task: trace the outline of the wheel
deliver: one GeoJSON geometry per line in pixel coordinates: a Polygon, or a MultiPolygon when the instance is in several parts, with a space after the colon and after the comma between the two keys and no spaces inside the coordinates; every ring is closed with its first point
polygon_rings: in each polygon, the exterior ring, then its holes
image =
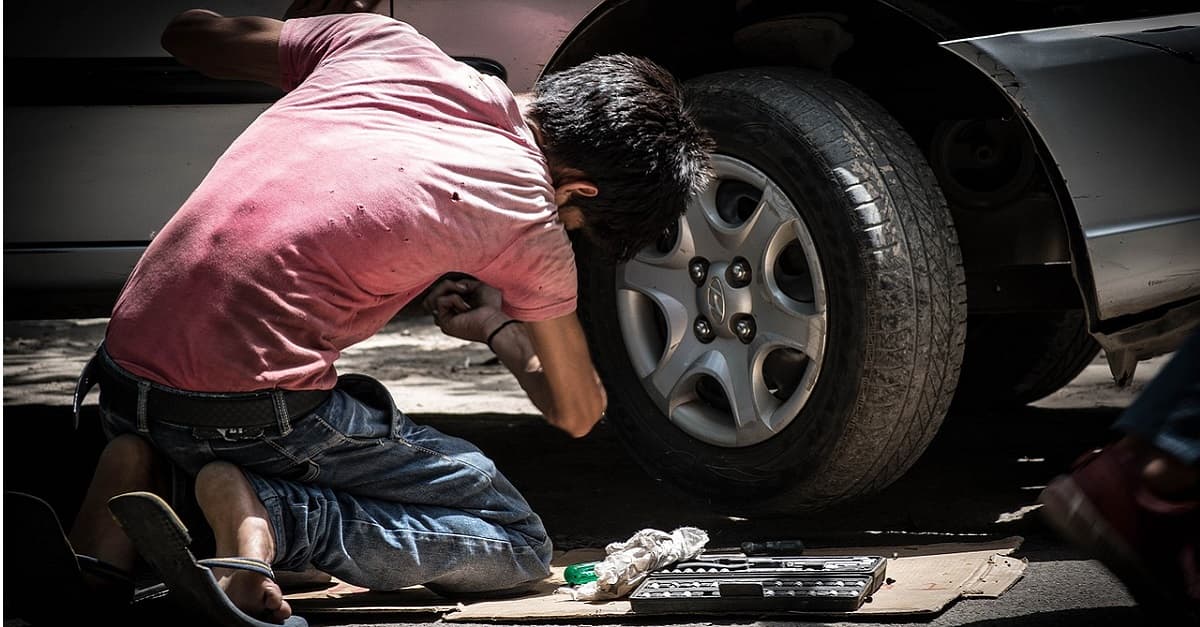
{"type": "Polygon", "coordinates": [[[904,131],[880,107],[847,84],[807,71],[776,68],[729,71],[696,79],[686,86],[695,112],[717,141],[716,178],[671,231],[628,263],[613,269],[581,249],[582,316],[591,338],[593,355],[609,390],[609,420],[633,455],[651,474],[689,494],[732,512],[761,513],[816,509],[879,490],[903,474],[923,451],[944,418],[957,380],[965,331],[965,287],[957,241],[946,204],[926,163],[904,131]]]}
{"type": "Polygon", "coordinates": [[[1100,347],[1088,331],[1085,315],[1080,309],[1071,311],[994,314],[973,314],[969,317],[965,358],[954,406],[966,408],[989,408],[1024,405],[1048,396],[1072,381],[1098,354],[1100,347]]]}

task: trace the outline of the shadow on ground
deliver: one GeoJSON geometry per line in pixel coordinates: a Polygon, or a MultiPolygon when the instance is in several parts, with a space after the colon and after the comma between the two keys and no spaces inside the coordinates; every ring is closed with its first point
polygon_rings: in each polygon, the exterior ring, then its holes
{"type": "Polygon", "coordinates": [[[541,515],[560,549],[593,546],[624,539],[643,527],[670,530],[683,525],[705,528],[712,538],[710,546],[734,546],[749,539],[800,538],[813,547],[981,540],[990,537],[1045,534],[1035,515],[1029,515],[1041,488],[1083,452],[1109,440],[1108,427],[1121,408],[1043,409],[1029,407],[1005,414],[953,414],[921,460],[903,477],[876,497],[824,511],[800,516],[746,519],[720,514],[716,505],[689,499],[651,477],[625,451],[613,431],[603,424],[585,438],[573,441],[537,419],[525,416],[414,416],[445,431],[471,440],[496,460],[541,515]]]}
{"type": "MultiPolygon", "coordinates": [[[[1028,407],[1002,414],[953,414],[926,453],[907,474],[882,493],[870,499],[803,516],[745,519],[722,514],[715,505],[687,498],[651,477],[626,453],[613,431],[603,422],[587,438],[571,439],[534,416],[493,414],[446,415],[413,415],[414,419],[476,443],[523,492],[543,518],[559,549],[594,547],[625,539],[642,528],[670,530],[680,526],[697,526],[710,532],[710,547],[733,546],[750,539],[800,538],[811,546],[856,546],[979,540],[1012,535],[1035,536],[1045,533],[1032,510],[1041,485],[1067,468],[1078,455],[1109,440],[1108,427],[1121,408],[1051,409],[1028,407]]],[[[80,428],[74,431],[69,407],[40,405],[8,405],[4,407],[4,489],[25,491],[47,498],[69,525],[91,477],[91,470],[103,441],[93,406],[86,407],[80,428]]]]}

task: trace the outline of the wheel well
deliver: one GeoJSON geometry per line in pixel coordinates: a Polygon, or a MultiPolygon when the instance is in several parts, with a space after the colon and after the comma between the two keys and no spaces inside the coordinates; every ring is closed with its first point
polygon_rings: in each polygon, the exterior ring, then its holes
{"type": "Polygon", "coordinates": [[[962,248],[972,310],[1080,307],[1079,288],[1070,269],[1069,224],[1048,177],[1040,146],[1007,100],[983,75],[937,43],[972,31],[924,4],[905,0],[840,0],[836,2],[785,2],[777,0],[722,0],[702,4],[675,0],[615,0],[600,7],[572,34],[547,66],[547,72],[581,62],[596,54],[623,52],[653,58],[683,79],[732,68],[771,65],[801,66],[824,71],[863,90],[890,112],[910,133],[932,165],[951,207],[962,248]],[[1008,290],[1001,287],[1017,283],[1009,269],[1019,269],[1019,283],[1033,290],[1008,290]],[[1046,294],[1067,295],[1046,302],[1046,294]]]}

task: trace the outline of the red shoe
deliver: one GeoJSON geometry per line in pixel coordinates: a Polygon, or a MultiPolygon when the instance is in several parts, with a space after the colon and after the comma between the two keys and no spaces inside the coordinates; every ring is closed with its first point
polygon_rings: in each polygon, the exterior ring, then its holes
{"type": "Polygon", "coordinates": [[[1132,446],[1115,445],[1082,457],[1075,465],[1071,474],[1054,478],[1039,496],[1043,517],[1060,535],[1101,562],[1122,581],[1139,605],[1161,618],[1169,618],[1173,624],[1200,624],[1200,501],[1170,501],[1152,494],[1140,478],[1146,455],[1132,446]]]}

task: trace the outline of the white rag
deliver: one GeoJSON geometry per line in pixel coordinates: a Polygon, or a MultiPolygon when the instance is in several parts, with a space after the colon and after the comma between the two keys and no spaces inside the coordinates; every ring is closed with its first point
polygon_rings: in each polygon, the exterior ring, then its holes
{"type": "Polygon", "coordinates": [[[574,587],[565,587],[559,590],[572,594],[573,599],[588,601],[617,599],[628,595],[651,572],[676,562],[693,558],[702,552],[709,539],[708,534],[701,529],[690,527],[681,527],[669,533],[653,529],[645,529],[636,533],[627,542],[615,542],[606,546],[606,558],[594,566],[597,580],[574,587]]]}

